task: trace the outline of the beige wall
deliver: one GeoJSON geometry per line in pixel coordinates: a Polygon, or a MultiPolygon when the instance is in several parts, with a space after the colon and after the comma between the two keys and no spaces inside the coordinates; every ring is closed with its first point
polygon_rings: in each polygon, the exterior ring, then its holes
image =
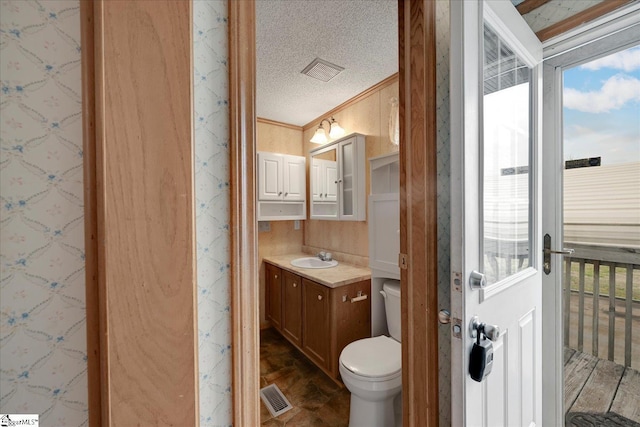
{"type": "MultiPolygon", "coordinates": [[[[398,96],[399,87],[396,77],[392,82],[338,111],[333,113],[334,117],[345,130],[347,134],[357,132],[366,135],[366,198],[370,191],[368,158],[379,156],[394,151],[398,151],[398,147],[389,141],[388,130],[389,116],[391,108],[390,99],[398,96]]],[[[307,220],[305,224],[304,242],[305,246],[335,252],[364,257],[365,266],[368,261],[368,234],[367,221],[341,221],[307,220]]],[[[303,141],[307,158],[307,169],[310,162],[308,155],[310,150],[319,146],[309,142],[318,126],[318,120],[305,126],[303,141]]]]}
{"type": "MultiPolygon", "coordinates": [[[[258,233],[258,253],[260,300],[260,311],[261,327],[268,326],[265,317],[265,280],[264,265],[262,261],[263,257],[270,255],[280,255],[290,253],[300,252],[303,244],[303,229],[294,230],[294,221],[270,221],[270,231],[258,233]]],[[[273,152],[303,156],[302,128],[295,128],[274,123],[269,123],[259,120],[257,124],[257,151],[273,152]]]]}

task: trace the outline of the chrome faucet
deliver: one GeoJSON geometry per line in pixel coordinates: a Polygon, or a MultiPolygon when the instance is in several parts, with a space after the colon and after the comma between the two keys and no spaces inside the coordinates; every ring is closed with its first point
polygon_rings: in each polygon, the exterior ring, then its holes
{"type": "Polygon", "coordinates": [[[328,252],[320,251],[317,255],[318,258],[323,261],[332,261],[332,254],[328,252]]]}

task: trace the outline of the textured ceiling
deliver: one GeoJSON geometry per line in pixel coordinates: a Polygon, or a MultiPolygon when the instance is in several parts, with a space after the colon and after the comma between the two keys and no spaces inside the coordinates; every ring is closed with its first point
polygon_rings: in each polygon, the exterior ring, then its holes
{"type": "MultiPolygon", "coordinates": [[[[256,4],[257,86],[256,110],[259,117],[302,126],[398,71],[397,28],[397,0],[258,0],[256,4]],[[326,83],[301,74],[302,70],[317,57],[345,68],[341,73],[326,83]]],[[[535,33],[605,0],[552,0],[522,16],[535,33]]],[[[510,0],[515,7],[524,0],[510,0]]]]}
{"type": "Polygon", "coordinates": [[[397,26],[397,0],[304,0],[258,0],[256,4],[256,43],[257,47],[256,106],[258,117],[302,126],[340,104],[398,71],[397,26]],[[341,73],[326,83],[301,74],[302,70],[317,57],[345,68],[341,73]]]}

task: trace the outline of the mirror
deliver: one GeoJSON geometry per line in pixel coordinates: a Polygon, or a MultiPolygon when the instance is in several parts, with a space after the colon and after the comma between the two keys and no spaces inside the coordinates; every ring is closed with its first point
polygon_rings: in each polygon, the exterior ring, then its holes
{"type": "Polygon", "coordinates": [[[311,201],[311,214],[312,218],[328,219],[338,219],[337,201],[338,183],[338,176],[337,147],[333,146],[319,152],[313,153],[311,157],[310,178],[310,183],[312,196],[311,201]]]}

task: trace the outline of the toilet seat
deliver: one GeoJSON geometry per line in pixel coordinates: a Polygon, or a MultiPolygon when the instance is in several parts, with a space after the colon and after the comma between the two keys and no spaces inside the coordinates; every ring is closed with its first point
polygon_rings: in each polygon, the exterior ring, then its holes
{"type": "Polygon", "coordinates": [[[348,371],[364,380],[375,381],[383,381],[397,377],[401,375],[401,362],[402,358],[401,349],[401,344],[393,339],[383,335],[377,337],[362,339],[351,343],[344,348],[340,356],[340,362],[348,371]]]}

